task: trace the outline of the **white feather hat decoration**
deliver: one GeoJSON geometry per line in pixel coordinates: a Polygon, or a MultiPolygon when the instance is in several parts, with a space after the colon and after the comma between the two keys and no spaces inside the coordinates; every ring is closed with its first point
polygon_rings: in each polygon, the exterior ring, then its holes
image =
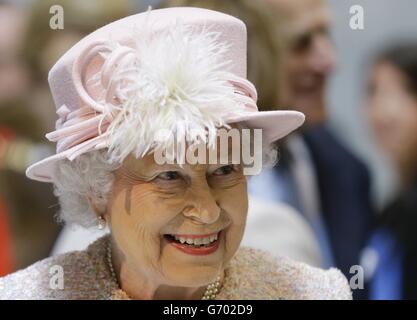
{"type": "MultiPolygon", "coordinates": [[[[105,62],[98,78],[105,78],[104,72],[111,72],[108,79],[106,97],[112,96],[112,100],[119,102],[117,107],[103,97],[101,102],[110,104],[106,110],[112,110],[116,107],[119,111],[108,127],[109,137],[109,151],[114,161],[122,162],[128,154],[134,153],[136,157],[141,157],[158,149],[169,150],[173,141],[170,136],[160,135],[161,130],[172,133],[178,141],[186,141],[191,145],[202,142],[212,145],[215,141],[217,128],[224,126],[231,111],[244,114],[246,106],[240,96],[236,94],[235,89],[230,80],[236,78],[226,67],[232,61],[225,60],[224,56],[228,49],[228,45],[219,41],[219,33],[204,29],[197,32],[178,21],[175,25],[149,38],[136,43],[136,48],[126,48],[127,52],[119,60],[116,67],[111,68],[106,64],[115,64],[116,56],[123,50],[123,46],[116,44],[108,45],[114,49],[110,53],[104,54],[105,62]]],[[[177,154],[180,162],[184,155],[177,154]]]]}

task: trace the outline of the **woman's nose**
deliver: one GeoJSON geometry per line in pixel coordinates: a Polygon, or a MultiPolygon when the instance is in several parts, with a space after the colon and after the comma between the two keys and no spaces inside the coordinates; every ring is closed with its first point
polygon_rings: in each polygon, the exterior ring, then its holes
{"type": "Polygon", "coordinates": [[[213,196],[208,186],[204,188],[206,190],[201,190],[201,188],[197,191],[190,195],[191,199],[190,203],[183,211],[184,216],[192,219],[195,221],[206,224],[210,224],[216,222],[219,218],[221,209],[216,200],[213,196]]]}

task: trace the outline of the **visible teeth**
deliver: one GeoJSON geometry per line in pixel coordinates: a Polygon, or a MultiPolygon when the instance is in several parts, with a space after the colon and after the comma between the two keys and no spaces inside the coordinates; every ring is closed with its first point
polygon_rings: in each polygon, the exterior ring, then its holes
{"type": "Polygon", "coordinates": [[[186,243],[192,245],[206,245],[211,243],[217,240],[218,236],[217,234],[211,236],[202,238],[190,238],[182,237],[175,235],[173,235],[174,239],[179,242],[183,244],[186,243]]]}

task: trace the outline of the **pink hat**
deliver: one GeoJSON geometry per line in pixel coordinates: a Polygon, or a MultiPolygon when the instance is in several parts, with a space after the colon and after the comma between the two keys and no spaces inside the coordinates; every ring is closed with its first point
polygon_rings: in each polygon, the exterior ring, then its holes
{"type": "Polygon", "coordinates": [[[146,12],[130,16],[106,25],[82,39],[60,58],[50,71],[48,79],[59,118],[56,124],[56,130],[45,135],[49,140],[57,143],[57,154],[31,165],[25,173],[31,179],[52,183],[54,168],[58,160],[73,159],[86,152],[106,148],[113,153],[113,158],[120,161],[132,151],[141,156],[155,149],[154,134],[156,129],[166,129],[189,137],[189,132],[207,132],[207,128],[216,128],[224,124],[241,123],[250,128],[261,128],[268,142],[278,140],[297,128],[304,122],[304,114],[294,111],[277,111],[259,112],[256,104],[257,96],[255,87],[246,79],[246,28],[243,22],[231,16],[214,11],[194,8],[170,8],[146,12]]]}

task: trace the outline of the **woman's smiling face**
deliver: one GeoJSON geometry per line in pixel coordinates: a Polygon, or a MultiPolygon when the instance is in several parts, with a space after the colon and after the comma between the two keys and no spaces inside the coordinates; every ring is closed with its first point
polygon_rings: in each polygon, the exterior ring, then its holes
{"type": "Polygon", "coordinates": [[[145,275],[162,284],[181,286],[201,286],[213,281],[225,267],[237,250],[243,235],[248,206],[247,183],[241,166],[220,164],[177,165],[173,164],[157,165],[152,154],[140,159],[130,156],[124,162],[121,168],[115,172],[115,179],[109,203],[107,219],[110,221],[113,239],[125,265],[141,274],[145,275]]]}

